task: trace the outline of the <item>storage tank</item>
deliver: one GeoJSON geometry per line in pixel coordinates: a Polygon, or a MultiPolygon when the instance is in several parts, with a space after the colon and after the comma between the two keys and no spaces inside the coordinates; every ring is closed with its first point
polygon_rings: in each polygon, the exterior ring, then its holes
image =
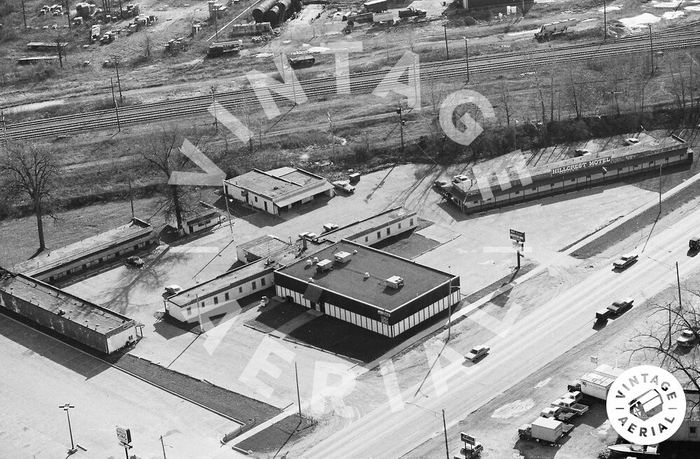
{"type": "Polygon", "coordinates": [[[264,22],[270,22],[272,27],[276,27],[283,19],[280,14],[280,7],[276,4],[269,9],[264,13],[263,18],[264,22]]]}
{"type": "Polygon", "coordinates": [[[253,9],[252,14],[255,22],[264,22],[263,18],[266,12],[276,4],[278,0],[265,0],[253,9]]]}
{"type": "Polygon", "coordinates": [[[293,12],[291,7],[292,3],[292,0],[278,0],[275,6],[279,7],[279,22],[283,22],[291,16],[293,12]]]}

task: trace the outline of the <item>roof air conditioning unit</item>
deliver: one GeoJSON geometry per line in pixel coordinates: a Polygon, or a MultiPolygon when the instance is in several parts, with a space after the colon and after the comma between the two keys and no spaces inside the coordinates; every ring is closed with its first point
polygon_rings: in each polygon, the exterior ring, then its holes
{"type": "Polygon", "coordinates": [[[398,276],[393,276],[387,279],[386,280],[386,285],[391,288],[398,289],[404,285],[404,279],[398,276]]]}
{"type": "Polygon", "coordinates": [[[352,254],[348,252],[344,251],[340,251],[334,254],[335,261],[339,262],[340,263],[345,263],[349,262],[352,256],[352,254]]]}
{"type": "Polygon", "coordinates": [[[319,262],[319,258],[318,257],[314,257],[313,259],[313,263],[315,263],[315,264],[319,262]]]}
{"type": "Polygon", "coordinates": [[[370,278],[370,274],[369,272],[365,272],[364,275],[364,279],[366,279],[370,278]]]}
{"type": "Polygon", "coordinates": [[[356,250],[357,249],[353,250],[353,254],[357,254],[359,252],[356,250]]]}
{"type": "Polygon", "coordinates": [[[306,263],[306,266],[312,266],[313,264],[313,260],[309,258],[310,259],[307,259],[305,263],[306,263]]]}
{"type": "Polygon", "coordinates": [[[314,279],[310,277],[309,280],[308,278],[309,283],[314,283],[314,279]]]}
{"type": "Polygon", "coordinates": [[[332,261],[328,259],[320,260],[317,264],[317,271],[320,272],[330,271],[332,268],[332,261]]]}

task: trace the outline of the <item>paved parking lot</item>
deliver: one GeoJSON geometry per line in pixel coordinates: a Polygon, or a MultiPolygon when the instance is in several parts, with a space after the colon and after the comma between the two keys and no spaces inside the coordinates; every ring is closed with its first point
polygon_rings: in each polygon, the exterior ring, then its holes
{"type": "Polygon", "coordinates": [[[655,197],[655,193],[629,185],[571,193],[480,215],[462,215],[430,188],[435,179],[451,176],[461,171],[459,166],[446,171],[436,166],[405,165],[363,176],[353,195],[325,199],[286,213],[282,218],[256,213],[234,220],[232,244],[230,228],[227,224],[204,236],[170,248],[166,253],[146,257],[147,267],[139,272],[120,267],[69,287],[70,291],[133,317],[145,324],[144,337],[132,353],[282,408],[296,402],[294,360],[298,365],[302,398],[310,396],[323,371],[350,368],[354,362],[344,357],[273,337],[242,324],[258,314],[254,307],[232,318],[200,337],[155,319],[156,312],[163,309],[161,293],[164,285],[175,283],[185,287],[225,272],[235,261],[235,246],[266,234],[273,234],[284,239],[292,238],[304,231],[320,232],[323,224],[329,222],[344,225],[390,208],[402,205],[435,223],[419,231],[422,236],[435,240],[439,245],[416,258],[419,262],[460,275],[463,295],[468,295],[511,273],[516,261],[509,238],[509,228],[526,232],[526,256],[532,261],[558,265],[570,265],[576,261],[558,254],[559,250],[655,197]],[[266,362],[271,362],[268,368],[251,367],[251,362],[266,362]]]}

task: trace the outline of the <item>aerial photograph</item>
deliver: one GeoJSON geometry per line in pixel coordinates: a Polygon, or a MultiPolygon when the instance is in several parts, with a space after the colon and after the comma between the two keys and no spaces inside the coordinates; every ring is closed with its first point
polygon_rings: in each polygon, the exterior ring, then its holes
{"type": "Polygon", "coordinates": [[[66,0],[52,5],[39,0],[0,0],[0,459],[614,459],[645,458],[700,459],[700,208],[700,0],[66,0]]]}

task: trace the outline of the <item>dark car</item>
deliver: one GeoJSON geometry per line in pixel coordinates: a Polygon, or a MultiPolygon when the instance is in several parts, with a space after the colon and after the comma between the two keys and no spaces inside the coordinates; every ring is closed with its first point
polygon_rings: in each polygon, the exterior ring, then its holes
{"type": "Polygon", "coordinates": [[[634,299],[630,298],[626,298],[621,300],[613,302],[608,308],[610,311],[612,316],[616,316],[620,315],[628,310],[632,308],[634,299]]]}
{"type": "Polygon", "coordinates": [[[140,257],[136,256],[130,256],[125,261],[127,266],[131,267],[140,268],[144,266],[144,262],[140,257]]]}
{"type": "Polygon", "coordinates": [[[615,270],[621,271],[626,269],[630,266],[638,261],[638,254],[629,254],[620,257],[619,259],[612,263],[615,270]]]}

